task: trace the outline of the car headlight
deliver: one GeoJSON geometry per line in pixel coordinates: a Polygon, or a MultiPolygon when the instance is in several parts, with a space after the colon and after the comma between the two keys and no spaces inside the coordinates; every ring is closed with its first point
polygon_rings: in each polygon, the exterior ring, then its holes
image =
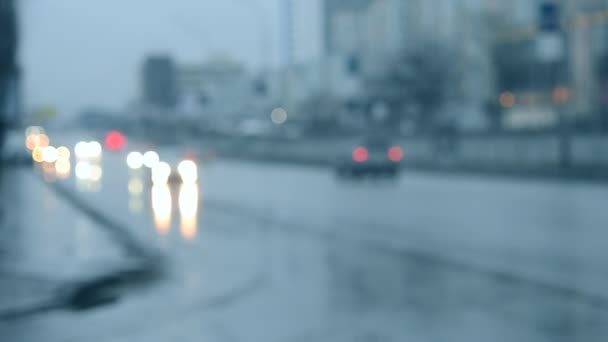
{"type": "Polygon", "coordinates": [[[198,174],[197,165],[193,161],[189,160],[184,160],[178,164],[178,172],[181,178],[183,183],[187,184],[191,184],[195,183],[198,179],[198,174]]]}

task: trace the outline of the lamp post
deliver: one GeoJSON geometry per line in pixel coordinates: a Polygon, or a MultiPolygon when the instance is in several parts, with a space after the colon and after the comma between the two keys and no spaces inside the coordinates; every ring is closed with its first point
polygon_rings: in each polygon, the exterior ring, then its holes
{"type": "Polygon", "coordinates": [[[558,123],[559,159],[559,166],[565,169],[571,167],[571,143],[569,127],[564,111],[564,102],[560,95],[561,67],[565,55],[564,38],[560,22],[560,8],[555,1],[544,1],[540,4],[539,11],[539,34],[537,38],[537,47],[538,57],[547,65],[548,75],[548,84],[551,91],[551,97],[554,101],[558,123]]]}

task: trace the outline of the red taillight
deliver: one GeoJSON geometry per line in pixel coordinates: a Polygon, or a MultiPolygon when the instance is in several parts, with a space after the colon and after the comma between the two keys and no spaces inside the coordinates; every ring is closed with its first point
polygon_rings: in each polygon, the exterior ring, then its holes
{"type": "Polygon", "coordinates": [[[358,147],[353,151],[352,155],[354,161],[360,163],[364,162],[368,160],[369,156],[368,150],[364,147],[358,147]]]}
{"type": "Polygon", "coordinates": [[[125,136],[121,133],[117,131],[111,131],[106,137],[105,141],[106,145],[109,150],[116,151],[120,150],[125,147],[127,140],[125,136]]]}
{"type": "Polygon", "coordinates": [[[389,149],[388,154],[389,159],[393,162],[399,162],[403,159],[404,153],[403,149],[402,148],[397,146],[394,146],[389,149]]]}

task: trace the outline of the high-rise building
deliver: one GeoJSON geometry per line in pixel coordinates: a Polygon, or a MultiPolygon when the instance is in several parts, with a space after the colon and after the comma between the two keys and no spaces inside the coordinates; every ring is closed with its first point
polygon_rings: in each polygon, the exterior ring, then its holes
{"type": "Polygon", "coordinates": [[[174,62],[170,56],[150,56],[145,61],[143,65],[142,76],[142,99],[144,104],[166,109],[175,108],[178,102],[178,97],[176,67],[174,62]]]}
{"type": "Polygon", "coordinates": [[[324,51],[326,55],[346,50],[352,50],[361,46],[363,26],[363,20],[372,0],[354,0],[350,1],[340,0],[324,0],[322,12],[323,16],[323,25],[324,51]]]}
{"type": "Polygon", "coordinates": [[[327,69],[324,73],[326,86],[341,97],[357,97],[361,89],[361,81],[366,75],[373,74],[386,65],[386,61],[397,53],[402,48],[403,42],[400,23],[400,17],[397,9],[402,0],[323,0],[323,23],[324,53],[327,69]]]}

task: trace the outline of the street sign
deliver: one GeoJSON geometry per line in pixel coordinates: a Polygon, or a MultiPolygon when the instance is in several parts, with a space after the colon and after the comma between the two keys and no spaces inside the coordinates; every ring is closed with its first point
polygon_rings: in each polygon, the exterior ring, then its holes
{"type": "Polygon", "coordinates": [[[564,42],[561,30],[560,19],[560,13],[558,5],[550,1],[541,3],[539,10],[539,22],[538,24],[539,32],[536,45],[538,58],[547,63],[558,62],[564,58],[565,51],[564,42]]]}
{"type": "Polygon", "coordinates": [[[564,43],[563,39],[560,33],[540,33],[537,39],[537,52],[539,59],[545,62],[557,62],[563,59],[565,50],[564,43]]]}
{"type": "Polygon", "coordinates": [[[546,1],[548,2],[544,2],[540,5],[539,18],[539,30],[542,32],[555,32],[560,30],[560,13],[559,8],[557,4],[551,1],[546,1]]]}

